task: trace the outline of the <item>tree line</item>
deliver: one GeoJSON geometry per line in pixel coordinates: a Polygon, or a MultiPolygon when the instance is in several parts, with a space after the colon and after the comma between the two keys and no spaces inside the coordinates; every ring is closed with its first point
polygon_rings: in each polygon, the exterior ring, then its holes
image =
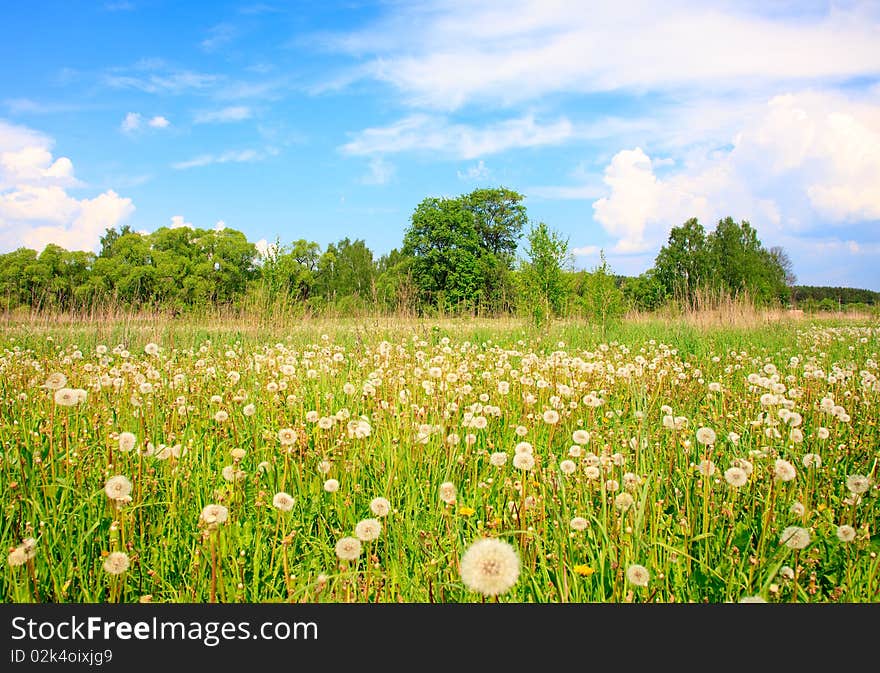
{"type": "Polygon", "coordinates": [[[652,267],[635,278],[614,275],[603,254],[591,270],[575,271],[567,240],[544,223],[530,221],[520,193],[502,187],[481,189],[453,198],[425,198],[414,210],[400,246],[377,258],[362,239],[345,238],[324,248],[304,238],[285,243],[278,240],[261,253],[239,230],[164,227],[145,235],[126,226],[104,232],[98,253],[66,250],[52,243],[40,252],[23,247],[0,256],[0,307],[8,310],[24,307],[46,310],[76,310],[110,303],[132,309],[189,310],[211,305],[259,307],[282,301],[314,313],[330,308],[344,313],[356,310],[498,314],[526,312],[537,321],[560,315],[588,315],[605,321],[629,309],[654,310],[672,302],[687,306],[708,292],[748,296],[750,301],[763,305],[813,301],[820,307],[823,301],[876,303],[878,294],[862,290],[797,287],[789,258],[782,248],[765,249],[749,222],[724,218],[709,233],[695,218],[672,228],[652,267]]]}

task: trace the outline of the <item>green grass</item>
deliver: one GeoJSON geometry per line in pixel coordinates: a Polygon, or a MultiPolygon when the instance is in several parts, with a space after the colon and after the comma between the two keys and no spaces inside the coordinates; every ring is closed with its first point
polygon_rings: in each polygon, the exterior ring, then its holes
{"type": "Polygon", "coordinates": [[[326,321],[271,326],[168,321],[6,327],[0,341],[0,501],[3,507],[0,537],[9,552],[29,537],[38,540],[34,559],[0,572],[0,599],[8,602],[185,601],[474,602],[484,597],[464,587],[457,568],[463,551],[478,537],[498,537],[514,545],[522,563],[517,581],[499,600],[530,602],[586,601],[725,602],[757,594],[772,602],[878,601],[880,594],[877,488],[880,334],[878,323],[784,321],[750,326],[701,328],[681,322],[621,322],[606,329],[569,321],[539,332],[516,320],[326,321]],[[392,503],[381,533],[351,565],[335,558],[334,545],[370,513],[369,502],[379,495],[392,503]],[[87,401],[70,408],[58,406],[43,385],[51,372],[64,373],[68,387],[86,389],[87,401]],[[746,380],[772,363],[778,369],[784,399],[762,407],[763,388],[746,380]],[[132,502],[114,510],[102,488],[113,474],[132,481],[132,502]],[[754,464],[748,483],[734,490],[722,476],[737,458],[754,464]],[[792,524],[809,529],[810,544],[801,551],[780,544],[781,531],[792,524]],[[515,445],[524,439],[534,445],[535,468],[525,474],[512,465],[515,445]],[[201,509],[212,502],[228,507],[229,519],[214,530],[199,522],[201,509]],[[131,562],[126,573],[111,576],[102,567],[106,553],[124,550],[131,562]],[[185,449],[179,460],[144,454],[148,442],[185,449]],[[848,475],[868,475],[872,486],[856,500],[846,487],[848,475]],[[648,587],[628,584],[625,572],[634,563],[649,568],[648,587]],[[568,457],[574,429],[592,433],[581,457],[568,457]],[[802,442],[777,412],[786,404],[801,417],[802,442]],[[798,471],[792,482],[773,478],[776,459],[788,460],[798,471]],[[369,437],[350,437],[346,424],[363,416],[371,424],[369,437]],[[630,474],[633,506],[622,513],[614,505],[630,474]],[[272,508],[272,497],[283,490],[295,498],[289,513],[272,508]],[[663,427],[664,404],[688,424],[679,430],[663,427]],[[308,411],[339,418],[328,431],[307,420],[308,411]],[[136,434],[137,450],[121,453],[117,437],[122,431],[136,434]],[[448,480],[458,489],[455,505],[442,502],[437,490],[448,480]],[[844,408],[848,421],[820,410],[823,396],[844,408]],[[694,433],[705,425],[717,433],[715,445],[701,446],[694,433]],[[278,441],[281,428],[293,428],[299,437],[290,452],[278,441]],[[463,427],[466,411],[486,419],[486,428],[463,427]],[[851,525],[857,534],[851,543],[837,539],[838,525],[851,525]],[[717,469],[707,482],[696,469],[707,458],[717,469]],[[245,473],[242,481],[227,481],[221,473],[226,465],[245,473]],[[819,453],[821,468],[803,467],[805,453],[819,453]],[[556,405],[560,422],[548,425],[541,414],[556,405]],[[505,466],[490,465],[490,453],[507,452],[505,466]],[[598,459],[601,478],[591,480],[585,467],[598,459]],[[579,532],[569,526],[576,515],[590,524],[579,532]],[[335,494],[322,488],[329,477],[341,483],[335,494]],[[605,402],[597,408],[584,403],[589,392],[605,402]],[[143,352],[148,341],[160,345],[158,357],[143,352]],[[571,475],[559,469],[567,458],[577,464],[571,475]],[[802,517],[790,512],[796,501],[805,507],[802,517]],[[721,383],[722,393],[708,392],[710,382],[721,383]],[[499,393],[498,381],[509,382],[509,393],[499,393]],[[152,392],[139,391],[141,381],[152,383],[152,392]],[[106,362],[95,350],[107,345],[106,362]],[[246,451],[237,462],[230,451],[246,451]]]}

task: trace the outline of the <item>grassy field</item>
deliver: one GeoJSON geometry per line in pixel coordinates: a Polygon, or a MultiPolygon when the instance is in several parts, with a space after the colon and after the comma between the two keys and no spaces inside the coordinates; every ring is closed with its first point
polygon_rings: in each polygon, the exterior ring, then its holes
{"type": "Polygon", "coordinates": [[[880,454],[880,323],[864,321],[777,320],[730,326],[644,320],[623,322],[606,329],[570,321],[539,332],[515,320],[308,321],[267,325],[135,319],[117,322],[6,324],[0,338],[0,502],[3,508],[0,537],[9,555],[0,579],[0,601],[309,602],[625,602],[875,602],[880,600],[878,461],[880,454]],[[474,543],[487,537],[505,544],[474,543]]]}

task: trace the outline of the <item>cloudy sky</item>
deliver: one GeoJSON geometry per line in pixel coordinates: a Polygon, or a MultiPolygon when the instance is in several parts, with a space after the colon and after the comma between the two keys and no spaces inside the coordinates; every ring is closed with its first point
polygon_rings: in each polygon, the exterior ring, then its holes
{"type": "Polygon", "coordinates": [[[146,232],[163,226],[234,227],[256,242],[305,238],[325,245],[343,237],[362,238],[379,255],[399,245],[413,209],[427,196],[456,196],[482,186],[504,186],[525,193],[529,215],[568,237],[578,268],[592,268],[603,248],[615,272],[633,275],[648,269],[671,227],[695,216],[710,230],[722,216],[749,220],[766,246],[783,245],[802,284],[880,287],[880,2],[745,1],[583,2],[564,0],[381,2],[172,2],[168,0],[50,1],[5,4],[0,33],[0,252],[54,242],[69,249],[95,249],[105,228],[125,224],[146,232]]]}

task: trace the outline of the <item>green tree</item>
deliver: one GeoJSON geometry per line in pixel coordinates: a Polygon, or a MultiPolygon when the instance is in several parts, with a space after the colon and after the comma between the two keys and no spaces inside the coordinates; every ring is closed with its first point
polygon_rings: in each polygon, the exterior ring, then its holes
{"type": "Polygon", "coordinates": [[[587,316],[599,322],[604,332],[608,323],[620,317],[626,311],[626,299],[623,292],[618,286],[605,257],[604,251],[600,251],[600,263],[593,268],[587,279],[585,291],[582,301],[587,316]]]}
{"type": "Polygon", "coordinates": [[[545,223],[541,222],[536,226],[532,227],[527,236],[526,259],[522,261],[520,269],[521,289],[521,298],[528,310],[536,326],[542,325],[554,315],[562,314],[569,288],[565,272],[571,265],[568,249],[568,240],[561,237],[558,233],[551,231],[545,223]]]}
{"type": "Polygon", "coordinates": [[[480,270],[481,242],[472,213],[460,199],[438,198],[427,198],[419,204],[412,216],[411,223],[404,236],[402,252],[413,259],[411,266],[412,277],[423,301],[442,308],[458,307],[473,308],[479,304],[483,292],[480,270]]]}
{"type": "Polygon", "coordinates": [[[663,288],[666,294],[687,301],[691,301],[699,288],[703,287],[708,280],[709,270],[709,260],[705,230],[696,218],[691,218],[682,225],[672,228],[666,245],[661,248],[655,260],[654,275],[663,288]]]}

